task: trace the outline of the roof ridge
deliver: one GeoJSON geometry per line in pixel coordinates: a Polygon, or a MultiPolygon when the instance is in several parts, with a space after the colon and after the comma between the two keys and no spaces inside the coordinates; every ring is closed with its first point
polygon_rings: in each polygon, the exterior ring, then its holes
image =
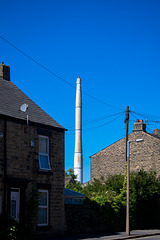
{"type": "Polygon", "coordinates": [[[26,120],[26,114],[20,111],[20,106],[26,102],[29,106],[29,121],[51,126],[58,128],[65,129],[47,113],[37,104],[30,98],[20,89],[16,86],[13,82],[2,79],[0,82],[1,93],[0,98],[0,113],[4,115],[5,115],[19,119],[26,120]]]}

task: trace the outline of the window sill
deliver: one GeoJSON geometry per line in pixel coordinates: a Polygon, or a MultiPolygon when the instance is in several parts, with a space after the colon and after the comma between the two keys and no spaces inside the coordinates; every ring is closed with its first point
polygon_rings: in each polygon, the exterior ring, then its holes
{"type": "Polygon", "coordinates": [[[51,170],[48,170],[40,169],[36,172],[39,174],[49,175],[53,175],[53,171],[52,173],[51,170]]]}
{"type": "Polygon", "coordinates": [[[37,226],[36,229],[39,230],[48,230],[52,229],[52,226],[50,225],[46,225],[48,226],[45,225],[43,226],[37,226]]]}

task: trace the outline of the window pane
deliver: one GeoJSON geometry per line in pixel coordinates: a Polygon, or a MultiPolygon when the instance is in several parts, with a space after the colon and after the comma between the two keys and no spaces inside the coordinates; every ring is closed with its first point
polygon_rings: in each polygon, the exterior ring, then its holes
{"type": "Polygon", "coordinates": [[[47,224],[47,208],[40,208],[39,206],[38,211],[38,224],[47,224]]]}
{"type": "Polygon", "coordinates": [[[66,204],[72,204],[72,199],[70,198],[66,198],[64,199],[65,203],[66,204]]]}
{"type": "Polygon", "coordinates": [[[39,206],[47,206],[47,192],[39,192],[39,206]]]}
{"type": "Polygon", "coordinates": [[[50,169],[48,158],[48,156],[40,155],[39,156],[40,164],[40,168],[45,169],[50,169]]]}
{"type": "Polygon", "coordinates": [[[39,137],[39,152],[42,153],[48,153],[48,138],[39,137]]]}
{"type": "Polygon", "coordinates": [[[15,220],[16,216],[16,200],[12,200],[11,203],[10,208],[11,208],[10,212],[11,218],[12,216],[15,220]]]}

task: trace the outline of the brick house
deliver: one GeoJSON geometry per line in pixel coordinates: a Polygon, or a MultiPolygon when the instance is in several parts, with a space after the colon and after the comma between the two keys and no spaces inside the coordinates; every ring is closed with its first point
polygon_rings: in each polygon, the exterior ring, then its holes
{"type": "Polygon", "coordinates": [[[2,63],[0,65],[0,213],[7,212],[17,221],[21,223],[27,219],[27,215],[30,211],[27,205],[34,190],[38,195],[37,208],[37,214],[34,218],[33,226],[35,233],[41,233],[45,232],[50,233],[63,233],[64,229],[64,137],[65,129],[46,113],[10,81],[10,68],[2,63]]]}
{"type": "MultiPolygon", "coordinates": [[[[143,169],[147,171],[152,170],[156,171],[159,176],[160,174],[160,130],[158,129],[153,130],[153,134],[147,133],[146,130],[146,124],[141,120],[137,120],[133,125],[133,132],[129,135],[128,139],[129,141],[139,139],[143,139],[143,142],[132,142],[130,145],[130,167],[131,171],[134,171],[143,169]]],[[[123,138],[118,141],[114,143],[100,151],[91,156],[91,181],[95,178],[100,178],[101,176],[105,177],[116,174],[124,174],[125,168],[125,138],[123,138]]]]}

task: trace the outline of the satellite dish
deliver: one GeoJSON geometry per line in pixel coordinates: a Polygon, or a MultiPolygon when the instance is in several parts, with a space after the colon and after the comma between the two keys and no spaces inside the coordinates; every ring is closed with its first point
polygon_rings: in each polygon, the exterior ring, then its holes
{"type": "Polygon", "coordinates": [[[28,108],[28,104],[25,103],[21,105],[20,110],[20,111],[25,112],[26,112],[26,111],[28,108]]]}
{"type": "Polygon", "coordinates": [[[28,108],[28,104],[25,103],[20,106],[20,111],[23,112],[27,112],[27,143],[28,141],[28,135],[29,121],[29,115],[28,117],[29,113],[28,108]]]}

